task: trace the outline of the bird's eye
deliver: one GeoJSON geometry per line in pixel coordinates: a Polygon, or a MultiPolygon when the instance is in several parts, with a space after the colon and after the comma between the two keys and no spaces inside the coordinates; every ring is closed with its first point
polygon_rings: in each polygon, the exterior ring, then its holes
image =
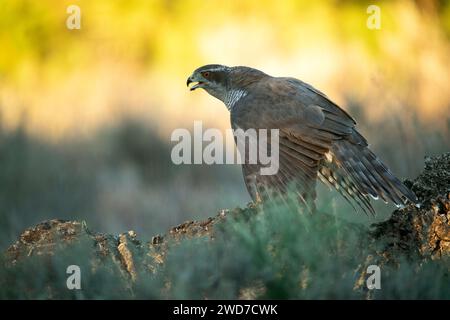
{"type": "Polygon", "coordinates": [[[202,75],[204,78],[209,78],[210,74],[210,72],[203,72],[202,75]]]}

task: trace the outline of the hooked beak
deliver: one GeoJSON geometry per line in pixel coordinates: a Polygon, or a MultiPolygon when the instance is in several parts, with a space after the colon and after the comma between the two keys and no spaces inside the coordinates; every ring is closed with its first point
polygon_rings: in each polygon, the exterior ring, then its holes
{"type": "Polygon", "coordinates": [[[198,88],[201,88],[204,83],[205,82],[195,80],[194,76],[192,74],[187,80],[186,85],[189,87],[190,84],[195,82],[197,83],[190,87],[190,91],[193,91],[198,88]]]}

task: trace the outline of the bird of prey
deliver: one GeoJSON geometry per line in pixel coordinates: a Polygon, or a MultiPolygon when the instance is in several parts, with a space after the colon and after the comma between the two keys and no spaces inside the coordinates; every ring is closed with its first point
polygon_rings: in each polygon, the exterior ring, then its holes
{"type": "Polygon", "coordinates": [[[279,169],[275,175],[260,175],[260,164],[243,163],[242,167],[245,184],[254,202],[267,200],[266,194],[274,194],[284,195],[293,188],[300,201],[308,208],[315,211],[316,183],[318,179],[334,188],[355,208],[355,203],[366,213],[375,213],[370,201],[370,197],[392,202],[399,207],[410,203],[417,204],[416,195],[400,182],[369,148],[366,139],[356,130],[356,122],[349,114],[334,103],[324,94],[310,85],[297,79],[288,77],[273,77],[259,70],[243,66],[231,67],[215,64],[209,64],[196,69],[187,80],[187,86],[191,85],[190,91],[201,88],[224,103],[230,112],[232,129],[279,129],[279,169]]]}

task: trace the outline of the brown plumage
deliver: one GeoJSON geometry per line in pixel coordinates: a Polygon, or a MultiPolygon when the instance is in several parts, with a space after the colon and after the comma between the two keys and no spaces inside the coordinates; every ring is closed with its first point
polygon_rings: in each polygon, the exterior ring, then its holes
{"type": "Polygon", "coordinates": [[[220,65],[208,65],[197,69],[188,79],[188,85],[192,82],[198,82],[190,89],[203,88],[210,94],[224,102],[231,114],[231,124],[234,129],[279,129],[279,169],[276,175],[259,175],[260,165],[243,164],[244,181],[250,194],[255,201],[269,197],[274,194],[284,196],[291,186],[301,202],[313,210],[316,196],[315,187],[318,179],[335,189],[354,206],[356,204],[365,212],[374,213],[369,197],[384,199],[399,206],[417,202],[416,196],[398,180],[368,147],[367,141],[356,129],[356,123],[352,117],[317,89],[299,80],[292,78],[270,76],[258,70],[246,67],[228,67],[220,65]]]}

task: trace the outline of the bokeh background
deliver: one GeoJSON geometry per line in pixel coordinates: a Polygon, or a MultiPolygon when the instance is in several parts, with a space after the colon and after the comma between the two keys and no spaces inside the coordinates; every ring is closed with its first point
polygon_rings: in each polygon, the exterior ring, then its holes
{"type": "MultiPolygon", "coordinates": [[[[100,232],[113,233],[133,229],[149,237],[187,219],[201,219],[215,214],[218,209],[245,205],[249,200],[238,166],[173,165],[170,159],[171,144],[170,133],[177,128],[193,129],[193,120],[202,120],[205,127],[214,127],[224,130],[229,127],[229,114],[222,104],[201,91],[189,92],[185,85],[187,76],[200,65],[211,63],[252,66],[273,75],[297,77],[317,87],[354,116],[373,149],[400,178],[414,178],[422,168],[424,156],[450,151],[450,41],[450,1],[280,1],[116,0],[41,0],[1,0],[0,8],[0,248],[4,249],[24,228],[50,218],[85,220],[90,228],[100,232]],[[66,27],[67,7],[74,4],[81,8],[81,30],[70,30],[66,27]],[[381,30],[367,29],[367,8],[371,3],[381,7],[381,30]]],[[[380,213],[375,219],[356,214],[349,209],[349,217],[367,224],[384,218],[392,207],[377,204],[380,213]]],[[[323,198],[335,199],[334,194],[322,189],[323,198]]]]}

